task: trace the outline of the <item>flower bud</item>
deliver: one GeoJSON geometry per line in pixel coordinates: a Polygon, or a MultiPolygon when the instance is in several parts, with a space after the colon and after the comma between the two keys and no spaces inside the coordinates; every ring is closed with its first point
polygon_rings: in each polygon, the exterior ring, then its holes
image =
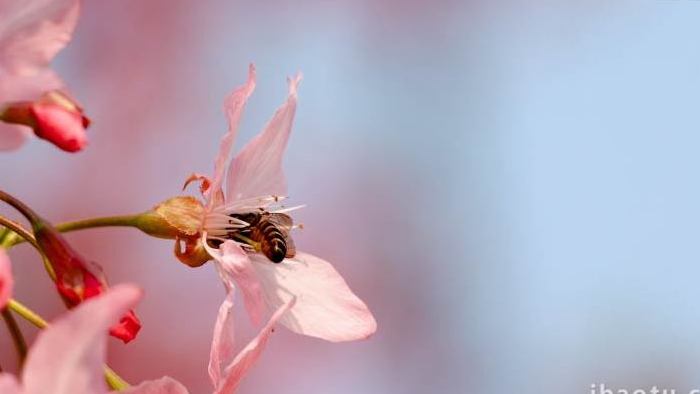
{"type": "MultiPolygon", "coordinates": [[[[48,223],[34,216],[32,223],[35,238],[39,247],[48,260],[53,273],[55,283],[58,291],[68,308],[73,308],[85,300],[98,295],[105,291],[108,286],[106,279],[100,267],[96,264],[86,260],[72,248],[59,232],[48,223]]],[[[126,343],[135,338],[141,327],[140,322],[133,312],[129,311],[118,324],[112,327],[110,334],[120,339],[126,343]]]]}
{"type": "Polygon", "coordinates": [[[59,91],[50,91],[34,102],[18,102],[10,103],[0,114],[0,120],[9,123],[25,125],[31,127],[37,137],[47,140],[63,150],[70,152],[76,152],[84,148],[87,143],[86,129],[90,123],[89,119],[83,115],[83,110],[71,99],[59,91]]]}

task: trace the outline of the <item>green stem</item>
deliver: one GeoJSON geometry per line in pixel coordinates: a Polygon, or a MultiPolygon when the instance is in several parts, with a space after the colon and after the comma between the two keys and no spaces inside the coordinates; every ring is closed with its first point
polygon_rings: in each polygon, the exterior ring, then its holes
{"type": "MultiPolygon", "coordinates": [[[[18,223],[10,219],[0,216],[0,224],[13,232],[24,240],[28,241],[33,246],[38,249],[39,247],[35,240],[33,236],[29,231],[25,229],[18,223]]],[[[13,239],[12,233],[5,236],[1,246],[7,249],[17,242],[13,239]]]]}
{"type": "Polygon", "coordinates": [[[0,230],[0,245],[4,245],[5,243],[6,238],[10,235],[14,235],[14,234],[11,230],[7,228],[4,228],[0,230]]]}
{"type": "Polygon", "coordinates": [[[33,235],[19,224],[7,218],[0,216],[0,225],[1,225],[12,231],[11,235],[6,237],[0,245],[0,247],[8,249],[15,244],[24,241],[28,242],[38,251],[42,258],[45,269],[53,281],[56,282],[56,275],[50,262],[39,247],[33,235]]]}
{"type": "Polygon", "coordinates": [[[55,226],[58,231],[63,232],[67,232],[98,227],[109,227],[120,226],[133,227],[137,226],[137,221],[141,214],[136,214],[134,215],[123,215],[91,218],[77,221],[62,223],[55,226]]]}
{"type": "MultiPolygon", "coordinates": [[[[8,239],[12,239],[12,236],[18,236],[26,240],[39,252],[42,257],[44,265],[51,278],[55,280],[55,274],[48,260],[39,248],[36,241],[31,233],[30,233],[19,224],[9,219],[0,216],[0,224],[5,227],[10,236],[4,238],[2,243],[0,243],[0,247],[4,247],[4,242],[8,239]]],[[[27,345],[23,335],[12,313],[7,309],[2,309],[2,315],[10,333],[19,357],[20,365],[23,364],[27,353],[27,345]]]]}
{"type": "Polygon", "coordinates": [[[16,320],[11,312],[7,309],[3,309],[2,312],[3,319],[4,319],[13,340],[16,349],[19,356],[20,364],[23,364],[26,357],[27,351],[27,345],[23,335],[18,325],[16,320]]]}
{"type": "Polygon", "coordinates": [[[38,215],[25,204],[21,201],[12,196],[4,191],[0,190],[0,200],[4,201],[19,211],[23,215],[31,222],[39,221],[38,215]]]}
{"type": "Polygon", "coordinates": [[[48,323],[40,316],[19,302],[14,299],[10,299],[7,304],[7,308],[13,311],[36,327],[43,329],[47,327],[48,323]]]}
{"type": "Polygon", "coordinates": [[[104,365],[104,373],[105,379],[109,387],[114,390],[124,390],[130,387],[130,385],[127,381],[122,378],[113,370],[107,365],[104,365]]]}
{"type": "MultiPolygon", "coordinates": [[[[102,217],[92,218],[81,220],[56,224],[55,227],[59,232],[68,232],[92,228],[105,227],[138,227],[138,219],[142,216],[139,214],[135,214],[133,215],[123,215],[102,217]]],[[[24,242],[24,240],[20,238],[15,238],[5,242],[8,247],[24,242]]]]}
{"type": "MultiPolygon", "coordinates": [[[[35,326],[42,329],[48,327],[48,323],[43,318],[21,303],[14,299],[10,299],[7,304],[7,308],[13,311],[35,326]]],[[[109,366],[105,365],[104,370],[105,379],[110,388],[114,390],[123,390],[131,386],[113,370],[109,366]]]]}

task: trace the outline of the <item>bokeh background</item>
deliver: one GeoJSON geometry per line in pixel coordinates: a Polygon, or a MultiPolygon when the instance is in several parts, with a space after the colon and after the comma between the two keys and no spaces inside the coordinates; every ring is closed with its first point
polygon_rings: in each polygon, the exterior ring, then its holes
{"type": "MultiPolygon", "coordinates": [[[[140,211],[179,193],[184,178],[193,171],[209,173],[220,138],[226,128],[221,99],[244,80],[249,61],[258,66],[258,87],[247,108],[237,148],[257,133],[286,95],[285,76],[304,71],[296,123],[285,161],[292,201],[309,205],[296,216],[307,228],[296,236],[299,248],[328,258],[375,313],[380,331],[365,342],[332,344],[278,330],[264,355],[242,386],[241,393],[589,393],[594,382],[622,388],[664,387],[685,390],[700,386],[700,214],[699,151],[700,1],[657,0],[569,2],[373,1],[119,1],[86,1],[72,44],[58,56],[55,66],[93,119],[88,150],[70,156],[39,140],[0,158],[2,186],[54,221],[140,211]]],[[[127,346],[110,339],[110,364],[131,382],[170,374],[185,383],[193,393],[210,391],[206,368],[214,317],[224,292],[211,265],[191,270],[172,257],[172,242],[148,238],[132,229],[101,229],[69,235],[78,249],[103,265],[112,283],[137,282],[147,293],[137,312],[145,325],[138,339],[127,346]]],[[[63,310],[34,253],[25,246],[12,250],[18,298],[50,318],[63,310]]],[[[2,334],[0,360],[3,366],[14,364],[11,345],[2,334]]],[[[242,327],[241,344],[251,332],[242,327]]]]}

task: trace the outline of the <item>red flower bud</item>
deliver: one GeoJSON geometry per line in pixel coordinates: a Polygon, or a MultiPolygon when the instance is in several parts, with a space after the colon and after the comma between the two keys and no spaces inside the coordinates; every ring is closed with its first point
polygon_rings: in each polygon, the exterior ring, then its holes
{"type": "MultiPolygon", "coordinates": [[[[85,300],[98,295],[105,291],[108,286],[106,279],[98,265],[86,260],[72,248],[56,229],[46,222],[36,218],[32,223],[36,240],[40,248],[47,258],[55,275],[55,282],[58,291],[67,306],[73,308],[85,300]]],[[[126,343],[135,338],[142,324],[131,310],[109,331],[111,335],[122,340],[126,343]]]]}
{"type": "Polygon", "coordinates": [[[52,104],[34,104],[30,108],[36,122],[35,133],[38,137],[49,141],[61,149],[68,152],[75,152],[79,151],[85,147],[87,143],[87,138],[84,125],[90,123],[81,113],[70,111],[60,106],[52,104]]]}
{"type": "Polygon", "coordinates": [[[76,152],[84,148],[88,142],[85,130],[90,125],[90,120],[84,116],[83,111],[74,101],[59,91],[50,91],[34,102],[19,102],[11,103],[0,113],[0,120],[10,123],[25,125],[31,127],[37,137],[47,140],[63,150],[70,152],[76,152]]]}

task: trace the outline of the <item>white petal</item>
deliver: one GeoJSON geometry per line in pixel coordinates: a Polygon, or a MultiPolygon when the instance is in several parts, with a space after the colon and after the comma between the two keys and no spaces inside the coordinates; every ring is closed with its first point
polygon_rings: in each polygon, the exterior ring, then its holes
{"type": "Polygon", "coordinates": [[[355,340],[367,338],[376,331],[376,323],[372,314],[367,307],[350,289],[344,280],[331,264],[317,257],[300,252],[292,259],[286,259],[278,264],[271,263],[265,256],[259,254],[251,255],[251,259],[256,270],[265,295],[266,302],[273,311],[296,296],[296,305],[280,319],[280,323],[296,333],[316,337],[334,342],[355,340]]]}
{"type": "Polygon", "coordinates": [[[141,292],[138,288],[128,285],[120,285],[112,288],[102,295],[88,300],[58,318],[46,329],[40,333],[29,352],[22,376],[22,383],[27,394],[45,394],[50,387],[51,394],[98,394],[107,392],[103,371],[103,367],[109,328],[118,321],[121,316],[134,306],[141,296],[141,292]]]}
{"type": "Polygon", "coordinates": [[[228,171],[226,193],[227,201],[234,201],[252,197],[272,195],[279,196],[286,195],[287,187],[282,168],[282,160],[294,119],[297,101],[297,87],[301,79],[300,74],[289,81],[289,93],[286,101],[276,112],[263,131],[251,140],[232,161],[228,171]]]}

